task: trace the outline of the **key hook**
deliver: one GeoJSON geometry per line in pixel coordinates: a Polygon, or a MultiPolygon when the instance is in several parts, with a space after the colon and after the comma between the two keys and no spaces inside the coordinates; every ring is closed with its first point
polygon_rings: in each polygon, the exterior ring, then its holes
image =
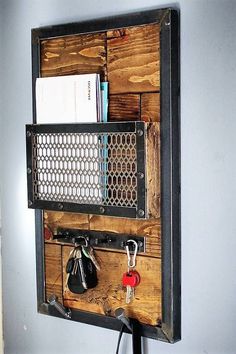
{"type": "Polygon", "coordinates": [[[136,264],[136,257],[138,249],[138,245],[136,241],[131,239],[129,240],[127,240],[126,249],[128,260],[128,268],[134,268],[136,264]],[[131,257],[129,245],[129,243],[133,243],[134,245],[135,246],[133,256],[131,260],[131,257]]]}
{"type": "Polygon", "coordinates": [[[88,247],[88,241],[86,237],[82,236],[79,236],[75,238],[75,247],[80,246],[88,247]],[[82,244],[77,242],[77,240],[80,241],[78,240],[83,240],[84,242],[83,246],[82,244]]]}

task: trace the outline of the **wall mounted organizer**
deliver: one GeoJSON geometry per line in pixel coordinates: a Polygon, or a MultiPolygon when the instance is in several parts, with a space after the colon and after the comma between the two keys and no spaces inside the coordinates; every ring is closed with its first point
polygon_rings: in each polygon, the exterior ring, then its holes
{"type": "Polygon", "coordinates": [[[179,26],[178,11],[167,8],[76,23],[32,29],[33,97],[33,124],[26,126],[28,206],[35,209],[38,312],[62,318],[64,308],[70,309],[65,318],[120,331],[120,322],[115,316],[117,308],[123,308],[142,336],[173,343],[181,338],[180,306],[181,302],[180,265],[180,144],[179,121],[179,26]],[[90,73],[96,73],[109,82],[109,123],[45,125],[37,124],[35,91],[36,78],[41,77],[90,73]],[[75,239],[81,237],[87,237],[93,245],[101,267],[98,277],[98,285],[83,294],[74,294],[66,289],[66,264],[75,239]],[[125,301],[125,293],[121,283],[122,274],[127,270],[126,242],[131,238],[139,242],[136,268],[142,277],[134,299],[129,305],[125,301]],[[86,159],[79,155],[81,145],[86,153],[86,159]],[[55,298],[61,303],[62,311],[55,307],[55,298]]]}

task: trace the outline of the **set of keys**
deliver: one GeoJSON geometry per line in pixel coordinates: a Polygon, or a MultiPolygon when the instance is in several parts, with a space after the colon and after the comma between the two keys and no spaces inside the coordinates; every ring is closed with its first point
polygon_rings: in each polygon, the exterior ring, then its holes
{"type": "Polygon", "coordinates": [[[90,246],[84,237],[84,245],[76,245],[74,249],[70,253],[66,266],[67,277],[66,282],[66,286],[71,292],[79,294],[84,293],[88,289],[96,287],[98,282],[97,275],[97,270],[100,270],[100,267],[96,259],[93,248],[90,246]]]}
{"type": "Polygon", "coordinates": [[[133,299],[135,295],[135,287],[139,285],[141,278],[140,279],[140,274],[135,270],[136,262],[136,258],[138,247],[138,245],[136,241],[132,240],[128,240],[127,242],[126,249],[128,261],[128,271],[123,274],[122,281],[122,285],[127,288],[126,289],[126,303],[129,304],[133,299]],[[129,245],[133,243],[134,247],[134,253],[131,260],[131,256],[129,246],[129,245]]]}

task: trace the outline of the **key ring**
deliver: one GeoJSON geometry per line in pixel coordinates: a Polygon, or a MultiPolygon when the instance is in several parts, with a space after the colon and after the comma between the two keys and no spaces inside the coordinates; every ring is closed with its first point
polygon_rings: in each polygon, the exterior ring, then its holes
{"type": "Polygon", "coordinates": [[[75,238],[75,243],[75,247],[81,246],[84,247],[88,247],[88,241],[86,237],[82,236],[79,236],[75,238]],[[79,240],[80,239],[84,241],[84,245],[83,245],[80,243],[76,242],[76,240],[79,240]]]}
{"type": "Polygon", "coordinates": [[[133,268],[136,266],[136,257],[138,249],[138,245],[136,241],[131,239],[129,240],[127,240],[126,250],[127,254],[128,262],[128,269],[133,268]],[[135,247],[132,259],[131,258],[130,250],[129,247],[128,243],[133,243],[135,247]]]}

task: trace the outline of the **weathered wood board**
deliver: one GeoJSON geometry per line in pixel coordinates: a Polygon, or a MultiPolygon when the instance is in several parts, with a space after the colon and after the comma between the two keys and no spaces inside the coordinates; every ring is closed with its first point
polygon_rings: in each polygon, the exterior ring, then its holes
{"type": "Polygon", "coordinates": [[[109,121],[121,121],[140,120],[140,95],[138,94],[119,94],[115,95],[110,95],[109,98],[109,121]]]}
{"type": "Polygon", "coordinates": [[[64,37],[47,39],[41,41],[41,76],[45,77],[63,75],[97,73],[101,74],[102,80],[106,79],[106,33],[100,33],[96,34],[89,34],[68,36],[64,37]]]}
{"type": "Polygon", "coordinates": [[[147,122],[160,122],[160,94],[158,93],[144,93],[142,94],[141,95],[141,120],[147,122]]]}
{"type": "Polygon", "coordinates": [[[160,87],[160,61],[159,52],[160,40],[159,35],[160,29],[158,24],[153,24],[149,25],[125,28],[117,30],[112,30],[107,32],[107,65],[110,94],[127,92],[129,93],[148,92],[159,91],[160,87]]]}
{"type": "Polygon", "coordinates": [[[53,244],[45,243],[45,270],[46,300],[48,300],[49,296],[53,294],[58,295],[58,299],[61,303],[63,301],[62,294],[63,291],[62,286],[62,276],[61,247],[62,246],[53,244]]]}
{"type": "Polygon", "coordinates": [[[146,161],[147,181],[146,180],[147,187],[147,206],[148,218],[156,218],[160,217],[160,184],[160,124],[156,122],[154,123],[149,123],[147,129],[146,161]]]}

